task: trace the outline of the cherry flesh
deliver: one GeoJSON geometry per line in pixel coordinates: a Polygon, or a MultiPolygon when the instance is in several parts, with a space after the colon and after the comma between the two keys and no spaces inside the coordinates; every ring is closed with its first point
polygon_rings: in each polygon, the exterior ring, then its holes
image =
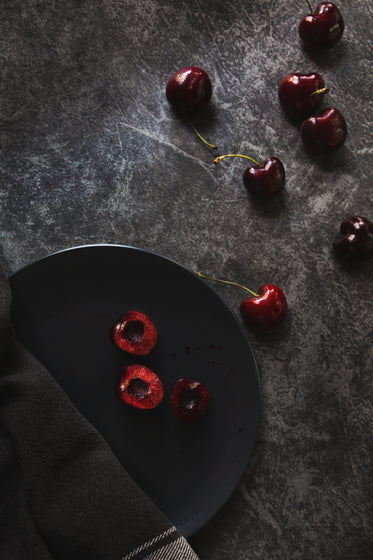
{"type": "Polygon", "coordinates": [[[265,284],[259,287],[257,296],[253,297],[247,297],[242,300],[240,306],[240,311],[245,322],[252,327],[264,330],[272,330],[280,326],[286,318],[288,309],[286,297],[282,290],[274,284],[265,284]]]}
{"type": "Polygon", "coordinates": [[[209,391],[206,385],[201,382],[188,377],[182,377],[174,385],[171,394],[170,405],[172,413],[176,419],[185,422],[193,422],[202,416],[206,409],[209,402],[209,391]]]}
{"type": "Polygon", "coordinates": [[[354,215],[343,220],[340,226],[340,232],[336,237],[333,243],[333,248],[335,253],[339,258],[346,259],[363,259],[373,255],[373,223],[364,217],[354,215]]]}
{"type": "Polygon", "coordinates": [[[312,13],[303,18],[299,25],[298,31],[300,37],[305,45],[313,47],[330,47],[339,41],[344,31],[344,19],[339,9],[333,3],[327,2],[320,2],[314,12],[309,5],[312,13]]]}
{"type": "Polygon", "coordinates": [[[122,402],[133,407],[140,409],[154,409],[162,400],[164,395],[164,391],[162,383],[159,377],[150,369],[142,365],[134,364],[125,368],[121,371],[117,381],[117,393],[122,402]]]}
{"type": "Polygon", "coordinates": [[[249,193],[259,195],[263,197],[270,197],[284,190],[285,186],[285,169],[282,163],[278,158],[272,157],[267,158],[264,162],[259,163],[247,156],[240,154],[228,154],[217,157],[214,161],[214,163],[218,163],[221,159],[228,157],[241,157],[252,161],[254,165],[250,166],[244,171],[243,178],[244,185],[249,193]]]}
{"type": "Polygon", "coordinates": [[[325,152],[337,150],[344,144],[347,134],[347,126],[344,117],[340,111],[332,107],[328,107],[319,115],[310,117],[303,122],[300,129],[300,135],[305,145],[310,151],[317,152],[325,152]]]}
{"type": "Polygon", "coordinates": [[[294,119],[305,118],[317,112],[322,102],[324,96],[327,91],[323,78],[317,73],[302,74],[298,73],[286,74],[279,82],[278,94],[280,102],[289,116],[294,119]]]}
{"type": "Polygon", "coordinates": [[[242,285],[235,282],[223,280],[203,275],[202,273],[196,272],[197,275],[208,280],[216,281],[241,288],[250,293],[250,297],[245,297],[240,304],[240,311],[243,318],[247,324],[260,330],[272,330],[280,326],[284,321],[287,315],[288,307],[286,297],[284,293],[278,286],[269,283],[261,285],[256,293],[242,285]]]}
{"type": "Polygon", "coordinates": [[[138,311],[130,310],[121,316],[112,327],[110,333],[110,337],[113,343],[121,349],[130,354],[137,355],[147,355],[154,347],[157,341],[157,332],[155,327],[151,320],[144,314],[138,311]]]}
{"type": "Polygon", "coordinates": [[[166,87],[166,95],[168,102],[176,109],[188,113],[197,113],[206,108],[212,96],[212,86],[211,81],[207,73],[201,68],[194,66],[190,66],[181,69],[174,73],[170,78],[166,87]]]}

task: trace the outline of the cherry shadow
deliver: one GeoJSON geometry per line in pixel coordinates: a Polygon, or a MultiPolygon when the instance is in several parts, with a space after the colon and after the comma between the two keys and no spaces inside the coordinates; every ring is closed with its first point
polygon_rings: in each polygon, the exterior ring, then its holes
{"type": "Polygon", "coordinates": [[[348,44],[342,39],[338,43],[328,48],[309,47],[300,42],[300,46],[304,55],[309,59],[312,64],[317,66],[322,69],[332,69],[340,65],[340,63],[344,61],[346,57],[348,49],[348,44]]]}
{"type": "Polygon", "coordinates": [[[190,123],[198,129],[207,129],[216,123],[218,116],[218,107],[212,100],[207,107],[202,111],[195,113],[180,109],[176,107],[170,105],[170,114],[175,118],[179,120],[188,124],[190,123]]]}
{"type": "Polygon", "coordinates": [[[286,185],[285,190],[280,193],[278,193],[272,197],[268,198],[263,197],[259,195],[252,193],[247,193],[247,203],[255,208],[256,212],[262,216],[267,218],[271,218],[275,219],[286,209],[287,203],[288,195],[286,191],[286,185]]]}
{"type": "Polygon", "coordinates": [[[291,309],[288,309],[287,315],[284,323],[275,329],[271,330],[261,330],[252,328],[244,324],[244,329],[248,335],[251,340],[255,338],[256,341],[264,343],[269,346],[278,344],[289,339],[291,334],[292,320],[292,316],[291,309]]]}
{"type": "Polygon", "coordinates": [[[346,145],[344,145],[337,150],[333,152],[333,151],[322,153],[313,152],[303,145],[302,147],[305,159],[311,163],[317,165],[318,167],[326,172],[332,172],[337,170],[339,171],[351,168],[352,163],[349,156],[349,151],[346,145]]]}
{"type": "Polygon", "coordinates": [[[346,273],[352,278],[359,278],[363,273],[364,277],[373,276],[373,260],[372,256],[363,258],[362,259],[352,258],[352,257],[343,259],[335,254],[333,250],[331,250],[331,256],[337,269],[346,273]]]}
{"type": "Polygon", "coordinates": [[[296,128],[299,130],[304,118],[296,118],[289,115],[282,106],[280,103],[281,112],[283,119],[286,121],[287,125],[294,127],[292,128],[296,128]]]}
{"type": "Polygon", "coordinates": [[[190,112],[181,110],[172,106],[169,107],[170,114],[180,125],[184,129],[189,131],[191,135],[195,135],[196,142],[208,149],[211,150],[212,160],[218,155],[216,143],[216,124],[218,120],[218,109],[213,101],[202,111],[194,114],[190,112]]]}

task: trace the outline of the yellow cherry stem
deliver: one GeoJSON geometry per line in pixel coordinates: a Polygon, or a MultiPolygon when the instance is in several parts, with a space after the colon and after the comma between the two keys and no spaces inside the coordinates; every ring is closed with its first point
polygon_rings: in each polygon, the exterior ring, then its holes
{"type": "Polygon", "coordinates": [[[316,111],[316,108],[313,101],[313,96],[319,94],[324,94],[329,92],[329,88],[325,87],[317,90],[316,90],[310,94],[310,100],[313,107],[316,111]]]}
{"type": "Polygon", "coordinates": [[[327,92],[329,92],[329,88],[326,87],[316,90],[315,91],[311,93],[311,97],[317,94],[329,93],[327,92]]]}
{"type": "Polygon", "coordinates": [[[206,141],[194,126],[189,120],[188,122],[189,124],[197,136],[204,144],[213,149],[217,149],[217,146],[206,141]]]}
{"type": "Polygon", "coordinates": [[[226,155],[218,156],[219,157],[215,158],[214,163],[218,165],[219,161],[225,158],[230,157],[239,157],[247,159],[254,163],[255,165],[259,166],[259,163],[252,158],[248,156],[240,154],[224,154],[226,155]]]}
{"type": "Polygon", "coordinates": [[[258,297],[258,294],[254,292],[246,287],[240,284],[230,281],[223,280],[212,277],[207,276],[195,271],[195,274],[205,279],[220,282],[226,284],[235,286],[244,289],[255,297],[258,297]]]}

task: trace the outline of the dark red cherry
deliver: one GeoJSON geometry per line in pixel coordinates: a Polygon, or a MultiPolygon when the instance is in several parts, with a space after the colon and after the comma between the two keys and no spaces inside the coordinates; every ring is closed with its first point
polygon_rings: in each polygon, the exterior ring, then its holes
{"type": "Polygon", "coordinates": [[[268,158],[261,164],[248,167],[244,172],[243,179],[244,184],[248,192],[267,197],[272,196],[284,190],[285,184],[285,170],[283,164],[278,158],[272,157],[268,158]]]}
{"type": "Polygon", "coordinates": [[[265,197],[270,197],[284,190],[285,184],[285,170],[281,161],[277,158],[273,157],[267,158],[264,162],[260,163],[248,156],[240,154],[226,154],[215,158],[214,163],[217,164],[222,159],[230,157],[240,157],[249,160],[254,164],[246,169],[243,175],[243,181],[246,188],[251,194],[256,194],[265,197]]]}
{"type": "Polygon", "coordinates": [[[365,217],[354,215],[343,220],[340,226],[340,232],[336,237],[333,243],[333,248],[337,257],[344,259],[363,259],[373,255],[373,224],[365,217]]]}
{"type": "Polygon", "coordinates": [[[111,341],[121,349],[128,353],[135,355],[148,355],[157,342],[157,332],[155,327],[151,320],[144,314],[138,311],[131,310],[124,313],[111,329],[110,334],[111,341]]]}
{"type": "Polygon", "coordinates": [[[139,409],[151,409],[156,407],[162,400],[164,395],[164,391],[162,383],[159,377],[150,369],[142,365],[134,364],[125,368],[121,371],[117,381],[117,393],[120,399],[126,404],[139,409]]]}
{"type": "Polygon", "coordinates": [[[209,400],[209,391],[207,387],[204,383],[188,377],[182,377],[174,385],[171,394],[170,404],[171,410],[175,418],[184,422],[193,422],[202,416],[208,406],[209,400]]]}
{"type": "Polygon", "coordinates": [[[302,74],[298,73],[286,74],[279,82],[278,93],[279,99],[287,114],[294,119],[305,118],[316,113],[320,106],[324,96],[327,91],[323,78],[317,73],[302,74]]]}
{"type": "Polygon", "coordinates": [[[265,330],[271,330],[280,326],[284,321],[287,315],[287,301],[284,293],[280,288],[273,284],[265,284],[259,287],[257,296],[247,297],[242,300],[240,306],[240,311],[245,322],[252,327],[265,330]]]}
{"type": "Polygon", "coordinates": [[[312,13],[303,18],[299,25],[298,31],[300,37],[305,45],[315,47],[330,47],[340,40],[344,30],[344,20],[340,11],[333,3],[327,2],[321,2],[312,13]]]}
{"type": "Polygon", "coordinates": [[[284,292],[276,285],[268,283],[260,286],[257,293],[254,292],[245,286],[241,284],[204,275],[196,271],[197,275],[208,280],[211,280],[238,287],[250,293],[251,295],[243,299],[240,304],[240,311],[245,322],[251,326],[263,330],[271,330],[280,326],[284,321],[287,315],[288,305],[284,292]]]}
{"type": "Polygon", "coordinates": [[[300,129],[300,135],[305,145],[310,151],[322,153],[335,150],[339,148],[344,144],[347,134],[347,126],[344,117],[340,111],[332,107],[328,107],[319,115],[310,117],[303,122],[300,129]]]}
{"type": "Polygon", "coordinates": [[[166,97],[170,104],[179,110],[190,113],[196,113],[207,107],[212,95],[212,86],[211,81],[208,75],[203,69],[194,66],[190,66],[181,69],[174,73],[170,78],[166,87],[166,97]]]}

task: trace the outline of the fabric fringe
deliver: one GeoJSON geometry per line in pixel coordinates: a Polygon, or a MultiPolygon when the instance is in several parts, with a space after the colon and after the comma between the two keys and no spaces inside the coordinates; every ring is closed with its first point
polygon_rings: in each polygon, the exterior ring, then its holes
{"type": "Polygon", "coordinates": [[[171,527],[171,528],[135,549],[127,555],[123,556],[121,560],[175,560],[176,558],[179,560],[199,560],[184,537],[182,537],[175,527],[171,527]]]}

